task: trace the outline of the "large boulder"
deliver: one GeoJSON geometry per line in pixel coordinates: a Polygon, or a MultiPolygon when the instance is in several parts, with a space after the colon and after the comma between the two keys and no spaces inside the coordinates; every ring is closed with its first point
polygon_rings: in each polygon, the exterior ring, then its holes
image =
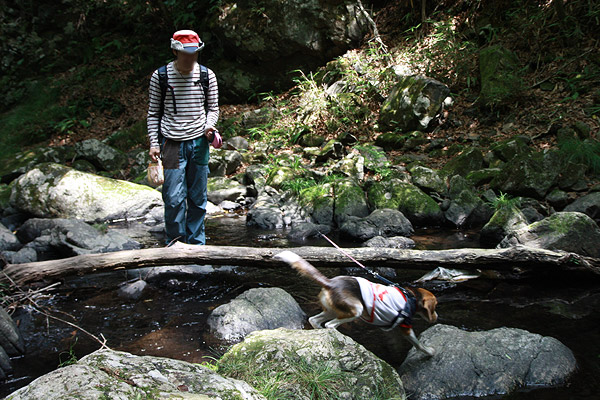
{"type": "Polygon", "coordinates": [[[355,2],[344,0],[294,0],[288,1],[264,0],[257,4],[244,2],[225,3],[218,9],[220,14],[211,16],[208,27],[211,35],[215,35],[224,48],[224,54],[214,61],[214,69],[219,71],[219,79],[223,100],[229,102],[245,100],[259,91],[279,90],[291,86],[290,69],[313,70],[345,52],[359,43],[367,29],[364,16],[355,2]]]}
{"type": "Polygon", "coordinates": [[[484,158],[480,149],[476,147],[470,147],[449,161],[442,170],[442,174],[449,176],[460,175],[466,177],[469,172],[482,169],[484,165],[484,158]]]}
{"type": "Polygon", "coordinates": [[[443,196],[447,191],[447,186],[444,180],[437,171],[423,166],[418,165],[409,169],[411,175],[412,183],[428,194],[432,193],[436,193],[443,196]]]}
{"type": "Polygon", "coordinates": [[[350,338],[333,329],[300,330],[277,329],[266,331],[254,332],[241,343],[234,345],[219,361],[219,371],[237,379],[243,379],[256,386],[267,382],[275,382],[270,387],[274,392],[273,398],[283,399],[336,398],[351,400],[380,399],[396,400],[405,399],[405,394],[401,380],[393,368],[350,338]],[[278,376],[277,382],[272,380],[272,376],[278,376]],[[314,386],[320,380],[318,389],[314,386]],[[321,394],[315,394],[316,389],[321,394]]]}
{"type": "Polygon", "coordinates": [[[0,181],[4,183],[10,182],[32,169],[38,164],[47,162],[62,163],[72,160],[75,156],[75,152],[73,148],[69,146],[63,146],[61,147],[41,147],[25,151],[18,153],[12,157],[3,158],[0,162],[0,181]]]}
{"type": "Polygon", "coordinates": [[[456,175],[451,178],[449,185],[450,187],[449,192],[450,204],[444,215],[446,219],[457,227],[480,226],[486,223],[492,215],[492,211],[475,192],[474,188],[470,186],[466,179],[459,175],[456,175]]]}
{"type": "Polygon", "coordinates": [[[416,186],[410,183],[402,182],[397,179],[392,179],[387,182],[374,182],[370,184],[367,190],[368,198],[370,203],[373,208],[385,208],[398,209],[413,225],[422,226],[440,225],[443,221],[443,213],[436,201],[416,186]]]}
{"type": "Polygon", "coordinates": [[[209,177],[207,183],[207,197],[209,201],[215,204],[219,204],[225,200],[235,201],[242,197],[245,197],[247,193],[246,187],[235,180],[222,177],[209,177]]]}
{"type": "Polygon", "coordinates": [[[497,245],[503,238],[509,234],[525,227],[528,225],[528,221],[526,217],[516,206],[512,205],[512,206],[501,207],[497,209],[489,221],[482,227],[480,234],[480,240],[493,245],[497,245]]]}
{"type": "Polygon", "coordinates": [[[518,59],[514,53],[499,45],[492,45],[481,50],[479,56],[479,60],[481,80],[481,96],[484,102],[492,105],[508,101],[516,96],[522,87],[522,82],[520,78],[520,64],[518,59]]]}
{"type": "Polygon", "coordinates": [[[99,229],[91,226],[83,221],[76,219],[43,219],[33,218],[26,221],[17,231],[17,235],[23,242],[27,243],[26,247],[34,249],[38,253],[50,252],[66,257],[84,254],[109,252],[141,248],[141,244],[118,232],[110,230],[103,232],[99,229]]]}
{"type": "Polygon", "coordinates": [[[450,94],[450,90],[447,86],[440,82],[430,78],[419,76],[404,76],[398,82],[382,105],[380,113],[379,124],[381,129],[386,130],[398,130],[404,132],[427,129],[432,121],[441,111],[444,103],[450,94]]]}
{"type": "Polygon", "coordinates": [[[600,221],[600,192],[594,192],[587,195],[581,197],[576,200],[565,208],[564,211],[573,212],[580,212],[585,214],[596,221],[600,221]]]}
{"type": "Polygon", "coordinates": [[[520,389],[541,387],[563,384],[576,368],[576,360],[572,352],[558,340],[551,337],[545,337],[524,330],[504,327],[482,332],[468,332],[452,326],[438,324],[428,329],[420,335],[420,341],[425,345],[433,348],[437,351],[433,357],[428,357],[412,348],[398,371],[407,391],[413,394],[411,398],[416,400],[453,398],[458,397],[476,397],[505,394],[520,389]]]}
{"type": "Polygon", "coordinates": [[[335,197],[334,220],[340,227],[350,216],[361,217],[365,217],[370,214],[367,202],[363,189],[351,180],[347,180],[336,183],[335,189],[335,197]]]}
{"type": "Polygon", "coordinates": [[[254,226],[261,229],[277,229],[285,227],[284,218],[284,214],[279,205],[278,196],[272,196],[268,190],[265,190],[260,193],[257,199],[248,212],[246,216],[246,224],[249,226],[254,226]]]}
{"type": "Polygon", "coordinates": [[[90,162],[98,169],[108,171],[116,171],[124,168],[127,163],[127,156],[120,151],[96,139],[88,139],[75,144],[74,148],[78,158],[86,160],[90,162]]]}
{"type": "Polygon", "coordinates": [[[333,184],[320,184],[301,190],[299,194],[299,201],[306,209],[316,223],[323,224],[332,225],[334,218],[334,209],[333,184]]]}
{"type": "Polygon", "coordinates": [[[375,236],[362,244],[363,247],[384,248],[409,249],[414,248],[416,244],[412,239],[402,236],[385,237],[381,236],[375,236]]]}
{"type": "Polygon", "coordinates": [[[347,237],[360,241],[365,241],[378,236],[410,236],[415,232],[410,222],[400,211],[391,209],[377,209],[368,216],[364,218],[350,217],[344,222],[340,228],[340,233],[347,237]]]}
{"type": "Polygon", "coordinates": [[[306,320],[306,316],[292,296],[280,288],[257,288],[246,291],[228,303],[217,307],[210,315],[207,322],[211,332],[218,338],[227,342],[239,342],[252,332],[267,329],[274,329],[282,327],[293,329],[302,329],[306,320]]]}
{"type": "Polygon", "coordinates": [[[0,251],[15,251],[19,250],[22,246],[21,242],[20,242],[15,234],[5,227],[4,225],[0,224],[0,251]]]}
{"type": "Polygon", "coordinates": [[[210,172],[209,176],[216,177],[233,174],[243,163],[243,157],[239,152],[235,150],[215,149],[211,149],[209,161],[209,168],[210,172]]]}
{"type": "Polygon", "coordinates": [[[562,250],[596,258],[600,257],[600,229],[596,223],[589,217],[583,213],[575,212],[558,212],[550,216],[516,231],[509,233],[497,247],[505,248],[519,244],[526,245],[532,247],[554,250],[562,250]]]}
{"type": "Polygon", "coordinates": [[[264,400],[265,398],[245,382],[220,376],[209,368],[187,362],[158,357],[140,356],[104,349],[83,357],[79,362],[56,370],[39,378],[8,396],[11,400],[80,399],[84,400],[117,399],[179,398],[184,399],[229,399],[264,400]]]}
{"type": "Polygon", "coordinates": [[[12,206],[20,210],[38,217],[75,218],[82,219],[86,221],[104,221],[117,219],[145,217],[156,207],[162,207],[163,203],[160,192],[149,187],[120,180],[116,180],[78,171],[58,164],[46,163],[38,166],[16,180],[13,185],[10,200],[12,206]]]}
{"type": "Polygon", "coordinates": [[[18,356],[25,353],[25,347],[23,339],[17,326],[8,313],[0,306],[0,379],[4,380],[12,371],[10,356],[18,356]]]}
{"type": "Polygon", "coordinates": [[[543,199],[549,191],[556,183],[562,168],[562,161],[557,153],[553,152],[544,153],[539,152],[532,154],[526,154],[514,157],[511,162],[504,164],[499,174],[494,178],[490,184],[492,188],[505,193],[522,196],[543,199]]]}

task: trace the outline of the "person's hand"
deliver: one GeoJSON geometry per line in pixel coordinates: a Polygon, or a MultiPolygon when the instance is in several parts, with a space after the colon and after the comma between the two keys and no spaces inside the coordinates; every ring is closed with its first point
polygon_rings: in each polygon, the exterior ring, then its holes
{"type": "Polygon", "coordinates": [[[158,162],[158,160],[160,156],[160,148],[154,148],[154,147],[150,149],[149,154],[150,159],[154,162],[158,162]]]}
{"type": "Polygon", "coordinates": [[[214,139],[214,132],[217,130],[213,127],[207,127],[205,131],[205,136],[209,143],[211,143],[214,139]]]}

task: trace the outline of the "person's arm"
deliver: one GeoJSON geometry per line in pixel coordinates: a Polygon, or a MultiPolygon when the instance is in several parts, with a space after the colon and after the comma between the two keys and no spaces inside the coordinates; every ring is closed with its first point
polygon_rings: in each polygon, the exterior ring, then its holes
{"type": "Polygon", "coordinates": [[[147,118],[148,135],[150,144],[150,148],[149,157],[155,162],[157,161],[160,154],[160,148],[158,140],[158,135],[160,120],[160,112],[161,92],[158,75],[158,71],[154,71],[150,80],[149,91],[149,104],[147,118]]]}
{"type": "Polygon", "coordinates": [[[209,81],[209,86],[207,96],[206,123],[206,127],[205,132],[207,138],[211,143],[214,137],[213,133],[216,129],[216,124],[218,120],[219,115],[218,96],[218,85],[216,77],[212,70],[208,69],[209,81]]]}

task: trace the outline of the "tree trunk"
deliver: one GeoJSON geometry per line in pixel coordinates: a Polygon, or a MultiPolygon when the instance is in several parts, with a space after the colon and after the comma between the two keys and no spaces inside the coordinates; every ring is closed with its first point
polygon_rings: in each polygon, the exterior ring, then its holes
{"type": "MultiPolygon", "coordinates": [[[[155,248],[107,253],[81,255],[65,259],[19,264],[8,264],[2,271],[19,285],[25,284],[45,279],[53,279],[76,274],[82,275],[99,271],[188,264],[230,265],[256,267],[282,267],[286,264],[272,257],[285,249],[281,248],[264,248],[221,246],[196,246],[186,245],[182,248],[155,248]]],[[[538,268],[557,267],[564,270],[585,271],[600,275],[600,260],[569,253],[519,246],[503,249],[406,250],[383,248],[351,248],[343,250],[368,267],[391,267],[397,269],[422,269],[440,266],[449,267],[458,267],[471,270],[483,269],[509,270],[515,267],[528,268],[538,268]]],[[[356,266],[354,262],[334,248],[324,247],[300,247],[290,249],[316,266],[341,267],[356,266]]],[[[0,281],[8,279],[4,276],[0,281]]]]}

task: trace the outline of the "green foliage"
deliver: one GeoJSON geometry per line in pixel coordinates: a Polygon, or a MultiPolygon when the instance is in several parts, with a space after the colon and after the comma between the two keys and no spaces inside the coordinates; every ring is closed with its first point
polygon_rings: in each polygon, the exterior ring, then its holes
{"type": "Polygon", "coordinates": [[[147,136],[147,122],[146,119],[139,121],[130,127],[126,129],[119,131],[108,137],[107,144],[120,150],[126,152],[134,148],[147,145],[148,141],[147,136]]]}
{"type": "Polygon", "coordinates": [[[490,205],[495,211],[508,209],[520,206],[521,201],[521,197],[510,197],[507,193],[500,192],[500,195],[496,197],[493,201],[489,202],[490,205]]]}
{"type": "Polygon", "coordinates": [[[567,139],[559,141],[558,146],[561,153],[568,160],[577,163],[583,164],[587,166],[589,171],[595,174],[600,174],[600,142],[588,139],[584,140],[574,139],[567,139]]]}
{"type": "Polygon", "coordinates": [[[59,363],[58,368],[61,368],[69,365],[76,364],[78,360],[76,356],[74,351],[74,347],[76,344],[78,339],[76,337],[75,340],[70,346],[68,351],[64,351],[60,353],[59,354],[59,363]],[[64,356],[64,361],[63,359],[64,356]]]}
{"type": "Polygon", "coordinates": [[[309,177],[309,178],[300,177],[289,181],[284,182],[281,186],[281,189],[285,190],[289,190],[296,194],[300,194],[304,190],[316,186],[317,182],[313,178],[309,177]]]}

